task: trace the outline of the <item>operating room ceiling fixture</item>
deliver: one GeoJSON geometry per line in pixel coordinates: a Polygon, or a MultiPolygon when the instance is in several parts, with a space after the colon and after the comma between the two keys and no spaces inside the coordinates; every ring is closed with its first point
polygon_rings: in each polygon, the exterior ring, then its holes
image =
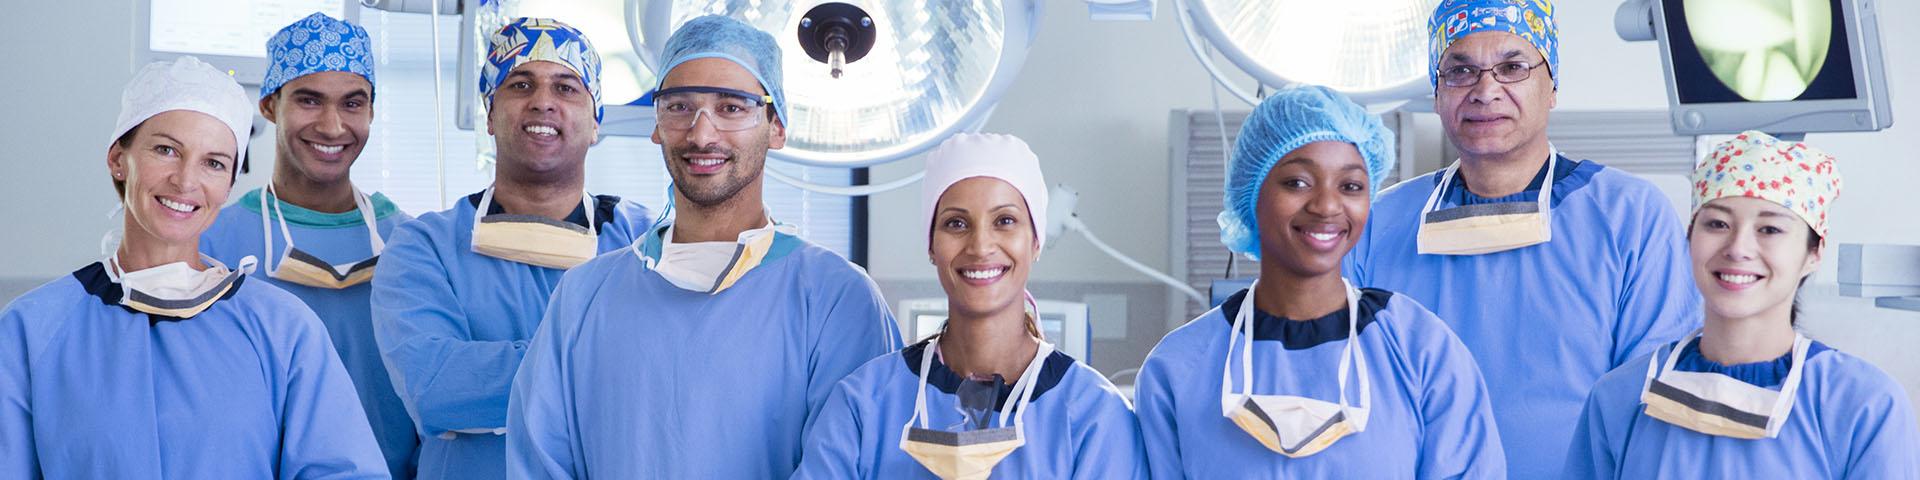
{"type": "Polygon", "coordinates": [[[1191,50],[1218,83],[1248,104],[1257,104],[1259,95],[1237,85],[1214,64],[1202,41],[1210,45],[1264,88],[1282,88],[1296,84],[1322,85],[1341,92],[1366,105],[1396,103],[1432,94],[1427,77],[1427,20],[1439,0],[1175,0],[1177,13],[1191,50]],[[1196,29],[1205,39],[1195,38],[1196,29]]]}

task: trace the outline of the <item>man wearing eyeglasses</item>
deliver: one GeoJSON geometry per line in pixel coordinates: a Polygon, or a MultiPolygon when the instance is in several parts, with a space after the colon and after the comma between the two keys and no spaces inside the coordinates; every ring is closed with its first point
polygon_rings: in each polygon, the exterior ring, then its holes
{"type": "Polygon", "coordinates": [[[1549,0],[1443,0],[1431,18],[1430,73],[1435,86],[1434,105],[1447,138],[1460,152],[1460,158],[1443,170],[1402,182],[1379,195],[1367,228],[1347,260],[1346,273],[1357,284],[1409,294],[1444,319],[1473,353],[1488,383],[1512,478],[1558,478],[1587,392],[1603,373],[1697,327],[1700,301],[1692,282],[1683,228],[1663,195],[1650,182],[1595,162],[1573,160],[1555,149],[1546,134],[1550,110],[1555,106],[1559,69],[1553,7],[1549,0]]]}
{"type": "Polygon", "coordinates": [[[873,281],[858,267],[833,252],[796,236],[797,229],[776,222],[762,201],[762,174],[768,150],[784,146],[787,114],[778,47],[771,35],[729,17],[708,16],[691,20],[674,32],[663,48],[664,76],[651,97],[658,117],[652,140],[661,145],[673,184],[669,220],[652,228],[624,254],[601,256],[570,271],[561,282],[514,382],[508,417],[508,470],[513,478],[787,478],[799,463],[802,437],[836,382],[866,361],[900,347],[897,329],[873,281]]]}

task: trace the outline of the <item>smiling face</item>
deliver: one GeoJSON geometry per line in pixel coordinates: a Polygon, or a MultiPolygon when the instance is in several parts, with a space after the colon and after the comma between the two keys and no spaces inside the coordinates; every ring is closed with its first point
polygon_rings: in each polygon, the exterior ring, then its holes
{"type": "MultiPolygon", "coordinates": [[[[1527,79],[1511,84],[1501,83],[1489,72],[1482,72],[1479,82],[1469,87],[1451,87],[1443,83],[1435,90],[1434,110],[1442,120],[1444,133],[1450,142],[1467,157],[1473,158],[1505,155],[1545,141],[1548,112],[1556,105],[1557,97],[1549,68],[1543,66],[1532,70],[1527,79]]],[[[1522,38],[1506,32],[1490,31],[1468,35],[1450,44],[1440,57],[1439,71],[1463,65],[1487,69],[1509,62],[1525,62],[1528,66],[1542,65],[1545,61],[1537,49],[1522,38]]]]}
{"type": "Polygon", "coordinates": [[[1690,227],[1689,240],[1694,278],[1711,316],[1726,319],[1770,317],[1788,318],[1800,281],[1816,270],[1820,260],[1819,241],[1808,225],[1791,211],[1773,202],[1747,197],[1728,197],[1711,201],[1699,208],[1690,227]]]}
{"type": "Polygon", "coordinates": [[[126,243],[155,242],[171,245],[194,245],[215,219],[219,207],[225,203],[233,183],[238,156],[233,131],[214,117],[198,112],[174,110],[151,117],[132,130],[124,147],[117,142],[108,149],[107,166],[115,178],[123,181],[123,199],[127,214],[126,243]]]}
{"type": "Polygon", "coordinates": [[[524,173],[536,177],[564,177],[584,174],[585,154],[598,137],[598,125],[594,118],[595,110],[591,93],[578,75],[562,64],[546,61],[532,61],[514,68],[495,91],[489,112],[488,133],[494,136],[499,164],[510,174],[524,173]]]}
{"type": "Polygon", "coordinates": [[[1299,278],[1311,278],[1338,272],[1343,257],[1350,250],[1368,220],[1371,185],[1363,158],[1353,144],[1337,141],[1312,142],[1284,155],[1269,172],[1259,190],[1256,211],[1264,275],[1268,262],[1299,278]]]}
{"type": "Polygon", "coordinates": [[[1040,250],[1025,198],[1010,184],[1002,180],[986,177],[973,177],[956,182],[943,193],[936,205],[931,227],[930,258],[937,271],[937,276],[948,297],[949,310],[958,315],[981,318],[1005,312],[1009,309],[1022,309],[1030,268],[1040,250]]]}
{"type": "Polygon", "coordinates": [[[346,181],[353,163],[364,149],[373,117],[372,86],[363,76],[348,72],[330,71],[304,75],[289,82],[271,96],[260,101],[260,113],[277,127],[276,175],[285,174],[305,179],[310,184],[331,184],[346,181]]]}
{"type": "MultiPolygon", "coordinates": [[[[733,132],[720,132],[704,114],[686,130],[657,125],[651,138],[653,142],[662,146],[667,168],[679,195],[696,205],[709,207],[723,204],[744,191],[758,191],[767,150],[783,148],[785,139],[785,131],[769,106],[764,110],[768,118],[755,127],[733,132]]],[[[732,61],[718,58],[701,58],[688,61],[673,68],[662,82],[661,89],[696,86],[717,87],[763,95],[767,93],[749,71],[732,61]]]]}

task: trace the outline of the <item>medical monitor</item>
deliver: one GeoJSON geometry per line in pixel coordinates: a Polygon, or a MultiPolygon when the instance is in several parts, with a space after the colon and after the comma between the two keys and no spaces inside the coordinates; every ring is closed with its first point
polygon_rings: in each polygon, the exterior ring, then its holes
{"type": "Polygon", "coordinates": [[[1777,134],[1848,131],[1878,131],[1891,125],[1892,119],[1874,0],[1782,0],[1760,1],[1658,0],[1653,23],[1662,50],[1673,129],[1677,135],[1724,134],[1754,129],[1777,134]]]}
{"type": "MultiPolygon", "coordinates": [[[[1048,341],[1054,344],[1056,349],[1083,362],[1089,362],[1091,329],[1088,316],[1088,306],[1083,303],[1047,300],[1037,300],[1042,333],[1048,341]]],[[[906,344],[914,343],[940,331],[947,319],[947,300],[943,298],[906,299],[899,302],[896,317],[906,344]]]]}
{"type": "Polygon", "coordinates": [[[184,55],[191,55],[231,74],[240,84],[257,85],[263,80],[267,64],[265,42],[286,25],[317,12],[355,23],[359,22],[359,0],[136,0],[135,32],[136,52],[145,56],[138,63],[169,60],[184,55]]]}

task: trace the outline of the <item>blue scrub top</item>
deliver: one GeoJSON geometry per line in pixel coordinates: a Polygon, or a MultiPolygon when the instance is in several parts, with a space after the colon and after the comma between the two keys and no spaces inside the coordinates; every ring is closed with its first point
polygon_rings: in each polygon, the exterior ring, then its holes
{"type": "MultiPolygon", "coordinates": [[[[1221,413],[1222,374],[1228,353],[1241,351],[1228,345],[1232,325],[1247,291],[1238,292],[1221,305],[1167,335],[1150,354],[1138,375],[1136,404],[1153,478],[1442,478],[1503,479],[1509,473],[1486,384],[1467,350],[1442,321],[1409,297],[1377,289],[1363,289],[1359,303],[1359,349],[1367,361],[1372,388],[1370,419],[1365,431],[1348,435],[1315,455],[1294,459],[1269,450],[1221,413]]],[[[1256,311],[1253,317],[1254,394],[1302,396],[1334,402],[1338,400],[1338,367],[1349,332],[1349,312],[1344,308],[1315,320],[1295,321],[1256,311]]],[[[1358,380],[1348,380],[1349,403],[1359,405],[1358,380]]],[[[1236,360],[1232,378],[1240,379],[1242,365],[1236,360]]]]}
{"type": "MultiPolygon", "coordinates": [[[[1101,373],[1056,350],[1045,359],[1026,413],[1015,407],[1014,415],[1024,415],[1025,444],[1001,460],[992,470],[992,478],[1147,479],[1145,456],[1139,426],[1128,402],[1101,373]]],[[[938,479],[915,459],[899,448],[903,426],[913,417],[926,340],[900,351],[872,360],[837,384],[820,413],[820,418],[806,440],[805,453],[794,479],[938,479]]],[[[963,379],[940,361],[934,361],[926,374],[928,427],[938,430],[963,422],[957,392],[963,379]]],[[[1014,386],[1003,384],[993,412],[1018,399],[1009,395],[1014,386]]]]}
{"type": "MultiPolygon", "coordinates": [[[[867,360],[899,348],[897,328],[875,284],[859,267],[822,247],[779,232],[767,257],[726,290],[713,294],[680,289],[651,269],[641,255],[645,245],[605,254],[566,273],[514,383],[507,430],[508,470],[513,478],[786,478],[800,460],[802,438],[835,383],[867,360]]],[[[658,244],[664,225],[651,232],[643,243],[658,244]]]]}
{"type": "MultiPolygon", "coordinates": [[[[1891,377],[1865,361],[1815,342],[1809,351],[1792,409],[1777,438],[1748,440],[1714,436],[1675,426],[1643,414],[1641,395],[1649,362],[1663,362],[1673,343],[1607,373],[1592,390],[1575,433],[1562,478],[1623,479],[1680,478],[1909,479],[1920,479],[1920,429],[1906,393],[1891,377]]],[[[1736,365],[1720,365],[1704,358],[1694,341],[1681,355],[1676,370],[1721,373],[1760,387],[1778,390],[1791,365],[1791,353],[1773,361],[1736,365]]]]}
{"type": "MultiPolygon", "coordinates": [[[[486,256],[471,251],[472,228],[481,193],[475,193],[446,211],[428,213],[395,229],[376,271],[371,300],[375,333],[394,385],[423,438],[419,455],[418,479],[472,479],[505,478],[505,436],[489,433],[453,433],[451,440],[441,436],[457,430],[490,430],[505,427],[509,386],[563,271],[486,256]]],[[[649,225],[651,217],[644,207],[601,194],[594,201],[600,253],[626,248],[649,225]]],[[[574,211],[567,221],[586,226],[584,205],[574,211]]],[[[502,212],[497,202],[490,213],[502,212]]]]}
{"type": "MultiPolygon", "coordinates": [[[[411,420],[394,389],[374,338],[369,299],[372,289],[371,282],[342,289],[317,288],[271,278],[265,265],[270,261],[277,267],[286,243],[275,216],[268,230],[274,239],[270,249],[264,241],[260,208],[261,189],[255,189],[221,210],[214,224],[201,237],[202,252],[228,265],[237,265],[241,258],[252,255],[261,261],[250,280],[264,281],[293,294],[314,311],[331,336],[333,344],[354,385],[393,478],[413,478],[419,440],[411,420]]],[[[359,210],[326,214],[283,202],[278,205],[298,248],[334,265],[356,262],[372,256],[369,231],[359,210]]],[[[378,192],[369,195],[378,233],[386,240],[396,226],[413,219],[378,192]]]]}
{"type": "Polygon", "coordinates": [[[0,315],[0,479],[91,478],[136,479],[186,478],[311,479],[388,478],[387,469],[350,380],[321,322],[299,299],[271,285],[242,278],[206,311],[187,319],[147,315],[119,305],[121,287],[109,279],[103,263],[95,263],[15,299],[0,315]]]}
{"type": "MultiPolygon", "coordinates": [[[[1368,227],[1346,259],[1345,275],[1357,285],[1399,292],[1428,307],[1451,327],[1479,363],[1490,391],[1513,478],[1552,478],[1560,474],[1573,425],[1589,388],[1607,371],[1698,328],[1699,295],[1692,281],[1684,227],[1666,199],[1651,183],[1620,170],[1589,161],[1577,162],[1557,156],[1551,203],[1551,242],[1483,255],[1421,255],[1416,251],[1421,209],[1440,180],[1436,172],[1409,180],[1382,191],[1372,209],[1368,227]]],[[[1472,195],[1458,175],[1441,208],[1470,204],[1536,201],[1546,173],[1544,164],[1533,185],[1523,192],[1498,199],[1472,195]]]]}

